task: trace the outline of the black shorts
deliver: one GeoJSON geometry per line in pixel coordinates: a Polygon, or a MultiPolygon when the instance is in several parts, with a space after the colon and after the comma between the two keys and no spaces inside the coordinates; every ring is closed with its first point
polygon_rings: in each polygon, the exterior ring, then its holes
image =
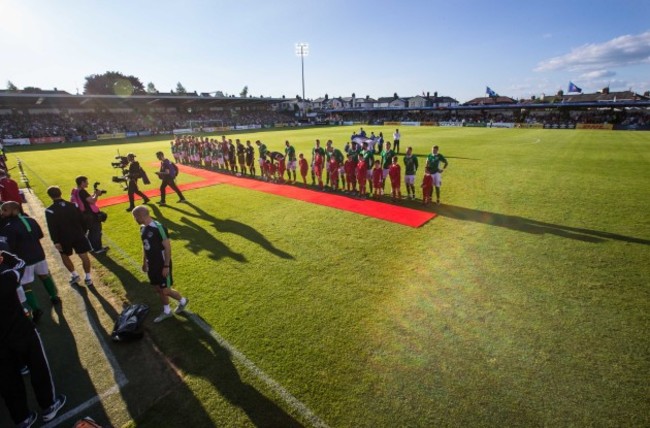
{"type": "Polygon", "coordinates": [[[150,284],[161,288],[171,288],[173,284],[172,270],[172,266],[170,264],[169,273],[167,277],[162,277],[162,273],[163,265],[149,265],[147,273],[150,281],[150,284]]]}
{"type": "Polygon", "coordinates": [[[75,254],[82,254],[91,251],[91,247],[88,239],[84,236],[80,236],[71,240],[67,240],[59,242],[62,248],[61,253],[69,256],[73,254],[73,249],[75,254]]]}

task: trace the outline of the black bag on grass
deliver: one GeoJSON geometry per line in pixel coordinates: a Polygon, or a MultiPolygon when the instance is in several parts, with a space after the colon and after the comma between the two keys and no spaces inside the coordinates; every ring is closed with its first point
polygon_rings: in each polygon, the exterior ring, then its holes
{"type": "Polygon", "coordinates": [[[143,337],[143,333],[141,329],[143,323],[149,311],[149,307],[144,304],[134,304],[127,307],[123,310],[115,324],[111,337],[114,342],[124,342],[139,339],[143,337]]]}

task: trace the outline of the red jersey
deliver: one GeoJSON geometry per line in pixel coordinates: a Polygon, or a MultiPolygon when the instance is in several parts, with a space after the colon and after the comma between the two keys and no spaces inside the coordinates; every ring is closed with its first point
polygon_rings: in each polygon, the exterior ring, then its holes
{"type": "Polygon", "coordinates": [[[400,185],[401,171],[400,165],[398,164],[393,163],[389,168],[389,173],[388,173],[390,178],[391,184],[393,187],[397,187],[400,185]]]}
{"type": "Polygon", "coordinates": [[[7,177],[3,177],[0,181],[0,200],[4,202],[13,201],[22,204],[19,189],[17,183],[13,180],[7,177]]]}
{"type": "Polygon", "coordinates": [[[304,158],[303,158],[299,160],[299,162],[300,172],[303,177],[307,175],[308,171],[308,163],[306,159],[304,158]]]}
{"type": "Polygon", "coordinates": [[[329,168],[330,174],[336,174],[338,177],[339,168],[339,164],[337,160],[332,156],[332,157],[329,162],[329,168]]]}
{"type": "Polygon", "coordinates": [[[356,175],[359,181],[359,183],[363,183],[365,185],[366,178],[367,176],[367,171],[368,171],[366,162],[364,160],[360,160],[357,164],[356,169],[356,175]]]}
{"type": "Polygon", "coordinates": [[[344,170],[346,174],[347,177],[353,177],[355,174],[355,166],[353,161],[349,159],[345,161],[344,166],[344,170]]]}
{"type": "Polygon", "coordinates": [[[379,188],[382,186],[383,176],[383,171],[380,166],[372,169],[372,175],[373,185],[375,188],[379,188]]]}
{"type": "Polygon", "coordinates": [[[430,174],[425,174],[423,178],[422,184],[422,188],[425,190],[431,190],[433,187],[433,176],[430,174]]]}
{"type": "Polygon", "coordinates": [[[321,169],[323,165],[323,157],[318,153],[317,153],[314,159],[314,168],[318,168],[321,169]]]}

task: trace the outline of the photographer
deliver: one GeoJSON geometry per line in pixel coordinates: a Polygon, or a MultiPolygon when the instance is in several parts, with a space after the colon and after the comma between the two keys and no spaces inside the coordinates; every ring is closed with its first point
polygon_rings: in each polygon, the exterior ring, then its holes
{"type": "Polygon", "coordinates": [[[145,172],[140,165],[135,159],[136,155],[130,152],[127,156],[128,163],[129,161],[127,174],[128,180],[128,189],[129,206],[125,211],[130,212],[135,208],[134,197],[135,193],[142,198],[145,204],[149,203],[150,199],[142,192],[138,188],[138,179],[142,178],[144,184],[150,184],[149,180],[145,172]]]}
{"type": "Polygon", "coordinates": [[[72,191],[71,201],[74,202],[82,213],[87,231],[87,237],[94,254],[101,254],[106,252],[110,248],[102,246],[102,222],[100,219],[100,211],[96,204],[99,196],[106,192],[98,188],[99,183],[95,183],[92,195],[88,193],[87,189],[89,185],[87,176],[80,176],[76,178],[77,188],[72,191]]]}

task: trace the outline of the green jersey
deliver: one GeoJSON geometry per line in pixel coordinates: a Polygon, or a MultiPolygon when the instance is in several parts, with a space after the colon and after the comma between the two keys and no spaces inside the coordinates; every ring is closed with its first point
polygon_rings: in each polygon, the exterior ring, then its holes
{"type": "Polygon", "coordinates": [[[268,150],[267,151],[267,146],[266,148],[265,144],[260,144],[259,149],[259,154],[260,158],[265,158],[268,150]]]}
{"type": "Polygon", "coordinates": [[[415,175],[418,168],[418,159],[415,155],[412,155],[408,156],[404,156],[403,160],[405,167],[405,176],[411,175],[415,175]]]}
{"type": "Polygon", "coordinates": [[[374,151],[373,149],[369,149],[362,152],[362,158],[364,159],[369,171],[374,165],[374,151]]]}
{"type": "Polygon", "coordinates": [[[351,155],[351,160],[355,163],[357,163],[359,158],[359,156],[362,152],[358,149],[355,150],[355,149],[350,148],[350,149],[348,152],[349,155],[351,155]]]}
{"type": "Polygon", "coordinates": [[[381,153],[382,165],[383,169],[388,169],[392,163],[392,159],[395,155],[394,151],[392,150],[383,150],[381,153]]]}
{"type": "Polygon", "coordinates": [[[445,157],[439,153],[435,155],[432,153],[428,155],[427,160],[426,167],[430,169],[431,173],[436,173],[442,171],[442,168],[440,168],[440,163],[443,163],[445,168],[447,167],[448,163],[445,157]]]}
{"type": "Polygon", "coordinates": [[[285,157],[291,162],[296,160],[295,152],[295,148],[291,145],[285,148],[285,157]]]}

